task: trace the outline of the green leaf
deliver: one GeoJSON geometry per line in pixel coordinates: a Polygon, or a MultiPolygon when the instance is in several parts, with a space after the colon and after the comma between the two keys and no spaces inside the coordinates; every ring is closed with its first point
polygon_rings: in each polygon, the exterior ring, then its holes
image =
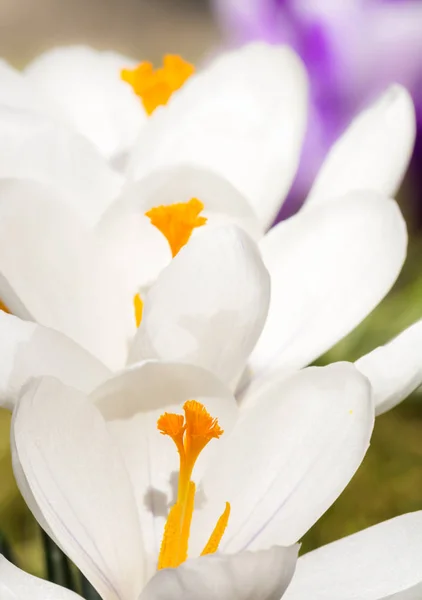
{"type": "Polygon", "coordinates": [[[51,539],[43,530],[42,533],[42,540],[46,565],[46,574],[48,580],[76,592],[81,595],[87,600],[102,600],[96,591],[80,571],[51,539]]]}
{"type": "Polygon", "coordinates": [[[87,600],[101,600],[101,598],[94,588],[92,586],[85,577],[81,574],[81,592],[83,597],[87,600]]]}
{"type": "Polygon", "coordinates": [[[43,530],[42,533],[42,540],[46,565],[46,569],[47,579],[52,582],[76,592],[77,592],[77,579],[75,576],[71,563],[67,557],[43,530]]]}
{"type": "Polygon", "coordinates": [[[6,539],[4,535],[0,531],[0,554],[2,554],[6,559],[15,564],[14,558],[9,544],[6,539]]]}

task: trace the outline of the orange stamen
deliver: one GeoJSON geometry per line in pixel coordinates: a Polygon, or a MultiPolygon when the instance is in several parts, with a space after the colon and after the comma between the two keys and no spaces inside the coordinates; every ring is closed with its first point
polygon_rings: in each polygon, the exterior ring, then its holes
{"type": "Polygon", "coordinates": [[[152,224],[165,236],[168,241],[173,257],[177,255],[180,250],[189,240],[194,229],[206,225],[207,219],[199,215],[204,208],[203,203],[196,198],[192,198],[189,202],[158,206],[148,210],[145,214],[150,220],[152,224]]]}
{"type": "Polygon", "coordinates": [[[0,310],[10,314],[10,312],[5,304],[0,300],[0,310]]]}
{"type": "MultiPolygon", "coordinates": [[[[223,433],[216,418],[213,418],[202,404],[194,400],[188,400],[183,407],[185,416],[171,413],[165,413],[158,419],[157,426],[160,432],[171,437],[175,443],[179,453],[180,465],[177,502],[170,511],[165,528],[158,563],[158,569],[176,567],[188,558],[188,544],[193,513],[194,509],[195,485],[191,478],[196,461],[200,453],[212,439],[218,439],[223,433]]],[[[219,519],[208,541],[202,554],[208,554],[216,551],[226,529],[230,512],[230,506],[227,502],[225,510],[219,519]]]]}
{"type": "Polygon", "coordinates": [[[133,69],[123,69],[121,72],[121,79],[131,85],[136,95],[140,97],[148,115],[151,115],[158,106],[166,105],[174,92],[181,88],[184,83],[194,72],[194,66],[177,55],[166,55],[163,59],[163,66],[154,70],[153,65],[149,62],[143,62],[133,69]]]}
{"type": "Polygon", "coordinates": [[[138,329],[140,325],[142,320],[143,312],[143,302],[139,294],[136,294],[133,299],[135,318],[136,326],[138,329]]]}
{"type": "Polygon", "coordinates": [[[201,554],[201,556],[214,553],[216,552],[218,548],[225,531],[227,527],[231,509],[230,504],[226,501],[226,506],[224,511],[220,517],[205,547],[201,554]]]}

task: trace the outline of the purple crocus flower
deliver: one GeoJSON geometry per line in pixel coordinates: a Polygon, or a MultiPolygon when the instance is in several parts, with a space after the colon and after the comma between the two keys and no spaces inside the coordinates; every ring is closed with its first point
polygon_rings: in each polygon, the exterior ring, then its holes
{"type": "MultiPolygon", "coordinates": [[[[286,43],[294,47],[306,64],[311,82],[311,100],[309,126],[301,164],[292,195],[283,208],[282,217],[297,209],[328,149],[354,115],[392,82],[402,83],[411,91],[416,105],[420,133],[422,133],[422,0],[214,0],[216,11],[231,41],[238,45],[257,38],[276,43],[286,43]]],[[[422,135],[417,142],[418,159],[422,156],[422,135]]],[[[422,164],[416,157],[414,163],[422,164]]]]}

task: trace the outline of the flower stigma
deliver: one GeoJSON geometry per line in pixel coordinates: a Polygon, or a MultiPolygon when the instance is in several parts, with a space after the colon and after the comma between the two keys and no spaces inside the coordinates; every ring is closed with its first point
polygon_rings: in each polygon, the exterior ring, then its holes
{"type": "MultiPolygon", "coordinates": [[[[158,569],[171,568],[177,567],[188,558],[188,544],[193,513],[196,488],[195,484],[192,480],[192,472],[199,454],[213,438],[217,439],[224,433],[218,424],[218,420],[210,415],[202,404],[194,400],[189,400],[183,405],[184,415],[165,413],[157,420],[157,427],[161,434],[170,436],[175,444],[179,454],[180,464],[177,500],[169,512],[165,527],[158,560],[158,569]]],[[[226,506],[200,556],[216,552],[226,529],[230,514],[230,504],[226,501],[226,506]]]]}
{"type": "Polygon", "coordinates": [[[148,115],[151,115],[158,106],[166,105],[174,92],[181,88],[184,83],[195,71],[194,66],[177,55],[165,55],[163,59],[163,66],[155,70],[151,62],[143,62],[133,69],[122,69],[121,74],[121,79],[131,85],[136,95],[139,96],[148,115]]]}
{"type": "MultiPolygon", "coordinates": [[[[177,203],[155,207],[148,210],[145,214],[150,220],[152,225],[156,227],[164,236],[168,241],[173,257],[175,257],[183,246],[188,242],[194,229],[202,226],[206,224],[207,218],[199,215],[204,208],[203,203],[196,198],[192,198],[187,202],[177,203]]],[[[139,294],[136,294],[133,299],[134,315],[137,329],[140,326],[143,314],[143,302],[139,294]]]]}
{"type": "Polygon", "coordinates": [[[173,258],[175,257],[183,246],[188,242],[194,229],[202,226],[206,224],[207,218],[199,215],[204,208],[203,203],[195,197],[185,202],[159,206],[151,209],[145,213],[152,223],[166,238],[169,243],[173,258]]]}

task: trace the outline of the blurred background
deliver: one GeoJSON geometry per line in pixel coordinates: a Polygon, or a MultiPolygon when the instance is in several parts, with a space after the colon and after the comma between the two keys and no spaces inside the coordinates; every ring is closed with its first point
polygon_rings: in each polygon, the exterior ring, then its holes
{"type": "Polygon", "coordinates": [[[221,38],[216,21],[212,18],[210,3],[206,0],[35,0],[0,0],[0,55],[17,66],[23,65],[40,53],[56,45],[87,44],[100,49],[111,49],[134,57],[158,61],[164,53],[177,53],[195,62],[211,49],[221,38]]]}
{"type": "MultiPolygon", "coordinates": [[[[17,67],[22,67],[39,53],[57,45],[86,44],[102,49],[112,49],[137,58],[159,61],[164,53],[176,53],[197,64],[224,48],[257,38],[292,44],[307,64],[312,86],[310,127],[297,180],[280,218],[286,217],[298,208],[329,145],[340,133],[353,114],[393,80],[405,83],[413,93],[420,117],[422,109],[422,1],[355,0],[224,0],[83,0],[0,0],[0,56],[17,67]]],[[[302,550],[307,550],[404,512],[422,509],[422,402],[416,394],[399,407],[377,419],[371,447],[362,467],[337,503],[306,536],[302,550]]],[[[392,292],[356,331],[321,359],[320,363],[340,359],[353,360],[390,338],[422,316],[422,174],[421,143],[418,138],[414,159],[399,198],[411,235],[409,254],[404,270],[392,292]]],[[[0,414],[0,530],[9,543],[19,565],[37,574],[46,574],[40,535],[14,484],[9,451],[9,414],[0,414]]]]}

